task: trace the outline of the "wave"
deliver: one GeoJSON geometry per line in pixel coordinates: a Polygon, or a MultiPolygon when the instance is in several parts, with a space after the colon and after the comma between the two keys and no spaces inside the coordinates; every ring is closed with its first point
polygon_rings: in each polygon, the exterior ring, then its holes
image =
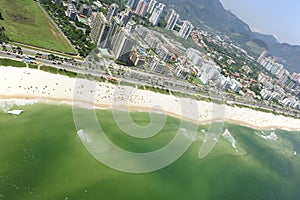
{"type": "Polygon", "coordinates": [[[92,141],[90,137],[81,129],[77,131],[77,134],[78,136],[81,140],[83,142],[91,143],[92,141]]]}
{"type": "Polygon", "coordinates": [[[4,100],[0,100],[0,110],[1,110],[6,113],[8,113],[13,107],[14,106],[18,106],[22,107],[20,106],[31,105],[36,104],[37,102],[36,100],[32,100],[18,99],[6,99],[4,100]]]}
{"type": "Polygon", "coordinates": [[[222,135],[225,139],[231,143],[233,148],[236,149],[237,147],[237,142],[233,136],[231,134],[227,128],[222,135]]]}
{"type": "MultiPolygon", "coordinates": [[[[256,136],[257,135],[262,138],[266,140],[270,140],[277,141],[278,139],[278,137],[274,131],[272,132],[268,135],[266,135],[260,134],[256,132],[256,136]]],[[[262,133],[264,133],[263,131],[262,133]]]]}

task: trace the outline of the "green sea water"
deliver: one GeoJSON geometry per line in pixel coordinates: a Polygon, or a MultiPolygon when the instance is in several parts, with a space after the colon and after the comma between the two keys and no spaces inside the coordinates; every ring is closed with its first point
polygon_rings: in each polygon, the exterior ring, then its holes
{"type": "MultiPolygon", "coordinates": [[[[111,169],[95,159],[86,149],[78,136],[74,125],[71,106],[66,106],[35,104],[13,108],[25,110],[21,115],[16,116],[0,111],[0,199],[17,200],[50,199],[48,200],[81,199],[86,200],[93,199],[118,200],[145,199],[150,200],[159,199],[182,199],[186,200],[213,199],[231,200],[236,199],[300,199],[300,156],[294,154],[295,150],[300,152],[300,132],[274,131],[278,138],[277,140],[265,139],[258,135],[269,135],[271,131],[258,131],[237,125],[225,124],[224,128],[228,129],[237,142],[237,149],[233,148],[230,142],[221,136],[217,144],[211,153],[203,159],[198,159],[198,154],[207,126],[199,126],[198,138],[182,157],[169,166],[158,171],[144,174],[128,174],[111,169]]],[[[132,138],[121,131],[116,125],[113,119],[112,112],[108,110],[99,110],[96,115],[102,123],[102,127],[110,140],[123,149],[136,152],[147,152],[163,147],[173,138],[179,126],[179,120],[171,117],[167,117],[167,123],[160,133],[154,137],[147,139],[132,138]]],[[[131,114],[138,124],[143,125],[149,123],[149,114],[136,112],[131,114]]]]}

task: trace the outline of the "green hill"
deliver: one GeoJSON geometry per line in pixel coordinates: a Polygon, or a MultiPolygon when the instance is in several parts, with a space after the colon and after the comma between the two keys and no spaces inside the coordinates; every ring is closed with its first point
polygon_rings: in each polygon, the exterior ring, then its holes
{"type": "Polygon", "coordinates": [[[67,40],[58,30],[48,17],[39,6],[38,3],[32,0],[0,0],[0,11],[2,14],[4,20],[0,20],[0,24],[5,27],[6,33],[10,40],[43,48],[48,49],[69,53],[76,53],[75,49],[69,44],[67,40]]]}

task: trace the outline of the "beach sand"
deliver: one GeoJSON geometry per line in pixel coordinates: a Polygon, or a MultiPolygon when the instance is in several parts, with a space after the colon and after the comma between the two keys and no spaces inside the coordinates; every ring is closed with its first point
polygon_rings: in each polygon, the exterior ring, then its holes
{"type": "Polygon", "coordinates": [[[34,69],[26,68],[0,67],[0,101],[15,101],[12,99],[27,100],[33,100],[40,102],[54,104],[72,104],[85,105],[88,107],[103,109],[127,109],[133,111],[143,111],[162,112],[175,117],[190,120],[202,124],[217,120],[224,119],[228,122],[251,127],[257,129],[280,129],[298,131],[300,130],[300,120],[288,117],[253,110],[249,108],[245,108],[226,106],[221,106],[216,104],[203,101],[197,101],[190,99],[179,98],[172,95],[167,95],[145,90],[138,90],[134,88],[126,86],[118,86],[108,83],[72,78],[66,76],[53,74],[34,69]]]}

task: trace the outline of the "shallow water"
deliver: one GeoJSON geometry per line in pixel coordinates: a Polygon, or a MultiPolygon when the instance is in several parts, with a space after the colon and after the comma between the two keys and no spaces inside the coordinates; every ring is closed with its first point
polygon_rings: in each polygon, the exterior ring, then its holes
{"type": "MultiPolygon", "coordinates": [[[[203,159],[198,159],[198,153],[204,137],[206,126],[200,127],[196,139],[188,150],[182,157],[169,166],[158,171],[144,174],[128,174],[111,169],[95,159],[86,149],[81,141],[74,124],[71,106],[66,106],[36,104],[14,106],[10,109],[21,109],[25,111],[17,117],[0,110],[0,199],[20,199],[24,200],[41,199],[141,199],[269,199],[297,199],[300,195],[300,159],[298,155],[294,156],[295,151],[300,153],[300,133],[277,130],[273,131],[278,138],[277,140],[268,140],[258,134],[270,135],[272,131],[259,131],[237,125],[225,124],[224,130],[228,129],[236,142],[236,148],[233,148],[231,142],[221,136],[217,144],[211,153],[203,159]]],[[[107,110],[98,110],[97,116],[107,137],[115,144],[124,149],[135,152],[147,152],[156,150],[166,145],[174,136],[179,126],[179,120],[168,117],[167,122],[159,134],[148,139],[133,138],[123,133],[117,126],[113,119],[112,112],[107,110]]],[[[138,124],[145,125],[149,122],[149,115],[145,113],[132,113],[131,115],[138,124]]]]}

